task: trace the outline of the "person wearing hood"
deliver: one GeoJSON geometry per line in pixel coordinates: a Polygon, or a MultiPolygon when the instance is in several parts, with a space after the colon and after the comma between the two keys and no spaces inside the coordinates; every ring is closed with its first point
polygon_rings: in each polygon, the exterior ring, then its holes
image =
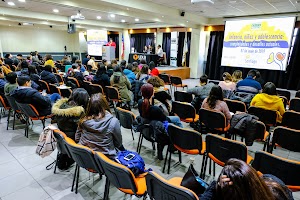
{"type": "Polygon", "coordinates": [[[254,106],[265,109],[269,110],[273,110],[277,111],[277,122],[281,122],[282,121],[282,117],[285,111],[284,105],[283,103],[283,99],[278,96],[277,97],[276,86],[271,82],[267,82],[264,86],[263,90],[261,94],[257,94],[252,100],[250,104],[250,106],[254,106]]]}
{"type": "Polygon", "coordinates": [[[51,65],[46,65],[40,75],[41,76],[41,80],[43,80],[47,82],[48,83],[59,85],[59,83],[52,71],[53,70],[51,65]]]}
{"type": "Polygon", "coordinates": [[[124,75],[127,77],[131,84],[133,84],[133,83],[135,80],[135,74],[132,70],[133,65],[130,63],[127,65],[127,68],[123,70],[124,75]]]}
{"type": "Polygon", "coordinates": [[[117,65],[118,66],[115,66],[114,72],[110,79],[111,85],[112,86],[117,88],[120,94],[121,99],[123,103],[127,103],[131,101],[132,99],[132,92],[130,91],[131,87],[131,84],[128,79],[122,72],[122,71],[121,67],[117,65]]]}
{"type": "Polygon", "coordinates": [[[116,118],[111,114],[108,103],[103,95],[98,93],[91,96],[86,113],[86,116],[80,120],[78,128],[75,137],[75,141],[82,145],[86,146],[90,148],[95,151],[99,151],[108,157],[108,158],[113,159],[116,157],[117,153],[116,149],[125,150],[122,144],[122,138],[120,124],[117,118],[116,118]]]}

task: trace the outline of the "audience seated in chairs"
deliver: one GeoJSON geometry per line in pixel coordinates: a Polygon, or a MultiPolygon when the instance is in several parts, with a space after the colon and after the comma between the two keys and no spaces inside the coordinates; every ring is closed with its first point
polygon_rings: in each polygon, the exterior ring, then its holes
{"type": "Polygon", "coordinates": [[[40,79],[41,79],[39,75],[38,76],[38,72],[35,65],[29,65],[28,70],[31,81],[35,82],[38,86],[38,83],[40,79]]]}
{"type": "Polygon", "coordinates": [[[87,107],[86,116],[80,120],[78,128],[76,134],[76,141],[80,144],[88,147],[95,151],[99,151],[111,159],[115,158],[117,154],[116,148],[120,150],[125,150],[122,144],[122,138],[120,124],[117,118],[113,117],[111,113],[107,102],[104,96],[98,93],[91,96],[90,100],[87,107]]]}
{"type": "Polygon", "coordinates": [[[47,83],[56,84],[54,85],[59,85],[59,83],[57,79],[56,78],[55,73],[54,75],[53,70],[51,66],[52,65],[46,65],[40,75],[41,75],[41,80],[43,80],[47,82],[47,83]]]}
{"type": "Polygon", "coordinates": [[[238,81],[243,80],[242,75],[242,71],[238,70],[235,70],[232,75],[232,81],[235,83],[240,82],[238,81]]]}
{"type": "Polygon", "coordinates": [[[263,91],[261,94],[257,94],[252,100],[250,104],[250,106],[253,106],[262,108],[270,110],[274,110],[277,111],[277,122],[281,122],[282,121],[282,117],[285,111],[285,109],[282,98],[281,99],[278,95],[277,97],[276,86],[271,82],[267,82],[264,86],[263,91]]]}
{"type": "Polygon", "coordinates": [[[232,116],[226,103],[223,98],[223,92],[220,86],[214,85],[211,90],[208,97],[204,99],[203,103],[202,104],[202,108],[211,109],[215,111],[221,112],[225,115],[228,125],[230,122],[230,120],[232,116]]]}
{"type": "Polygon", "coordinates": [[[119,91],[122,102],[123,103],[127,104],[132,101],[132,97],[133,95],[131,91],[130,92],[131,86],[131,85],[128,79],[123,73],[121,67],[117,66],[116,66],[114,70],[114,72],[110,79],[111,86],[116,87],[118,90],[119,91]]]}
{"type": "Polygon", "coordinates": [[[68,76],[68,77],[72,77],[77,79],[78,83],[82,86],[82,84],[84,80],[83,74],[80,71],[80,67],[79,65],[75,63],[76,64],[72,64],[72,69],[71,67],[70,72],[68,76]]]}
{"type": "Polygon", "coordinates": [[[219,84],[219,85],[222,89],[223,90],[235,91],[236,89],[236,82],[235,84],[232,80],[232,76],[227,72],[224,72],[222,76],[223,80],[224,81],[220,81],[219,84]]]}
{"type": "Polygon", "coordinates": [[[202,104],[202,102],[207,96],[208,98],[209,92],[210,94],[211,88],[216,84],[212,83],[207,83],[208,81],[208,76],[206,75],[202,75],[200,78],[200,86],[199,86],[192,88],[188,89],[187,92],[195,95],[195,98],[193,99],[192,104],[195,108],[197,112],[199,110],[202,104]]]}
{"type": "Polygon", "coordinates": [[[95,76],[93,78],[92,82],[93,84],[97,84],[101,85],[104,90],[106,86],[110,86],[110,79],[106,72],[107,72],[106,69],[105,65],[101,63],[98,63],[97,68],[98,66],[98,69],[95,76]]]}
{"type": "Polygon", "coordinates": [[[284,184],[281,180],[274,176],[270,175],[263,175],[261,178],[256,171],[256,170],[244,162],[240,160],[232,158],[227,161],[226,164],[222,170],[217,181],[213,181],[203,194],[199,196],[200,199],[209,200],[207,199],[218,200],[239,200],[243,199],[260,200],[291,200],[293,199],[291,191],[284,184]]]}
{"type": "Polygon", "coordinates": [[[149,68],[151,72],[149,73],[153,76],[158,76],[159,74],[159,72],[155,65],[155,64],[152,60],[149,64],[149,68]]]}
{"type": "Polygon", "coordinates": [[[133,65],[132,70],[136,76],[137,73],[139,73],[140,69],[139,70],[138,63],[137,62],[133,62],[132,65],[133,65]]]}
{"type": "Polygon", "coordinates": [[[247,75],[247,77],[243,80],[239,81],[236,86],[236,91],[239,92],[244,92],[249,93],[256,94],[261,92],[262,88],[260,84],[260,83],[255,80],[256,78],[256,74],[255,70],[250,70],[247,75]]]}
{"type": "Polygon", "coordinates": [[[15,90],[18,86],[17,81],[17,74],[14,72],[9,72],[11,73],[7,74],[6,79],[8,82],[5,84],[4,89],[4,94],[6,95],[10,95],[11,92],[15,90]]]}
{"type": "Polygon", "coordinates": [[[51,107],[52,107],[51,103],[53,103],[57,100],[61,98],[59,94],[55,93],[50,95],[44,94],[46,95],[42,95],[38,90],[31,88],[31,81],[29,76],[20,76],[17,78],[17,82],[19,86],[19,87],[12,92],[11,95],[18,103],[32,104],[37,110],[41,116],[46,116],[51,114],[51,107]]]}
{"type": "Polygon", "coordinates": [[[148,65],[144,64],[146,65],[143,65],[141,71],[136,75],[136,79],[140,81],[147,82],[147,81],[150,77],[149,73],[150,71],[148,65]]]}
{"type": "Polygon", "coordinates": [[[123,72],[126,77],[127,77],[131,84],[133,84],[133,83],[135,80],[136,76],[134,72],[132,71],[132,67],[133,67],[131,63],[129,63],[126,68],[124,68],[123,72]]]}

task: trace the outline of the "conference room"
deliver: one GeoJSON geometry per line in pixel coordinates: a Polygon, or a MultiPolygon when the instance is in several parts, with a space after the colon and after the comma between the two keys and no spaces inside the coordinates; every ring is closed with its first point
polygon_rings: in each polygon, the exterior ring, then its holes
{"type": "Polygon", "coordinates": [[[270,0],[113,0],[76,0],[70,1],[48,0],[2,0],[0,7],[0,200],[119,199],[270,199],[300,199],[300,148],[299,144],[300,88],[300,37],[299,26],[300,2],[295,0],[284,1],[270,0]]]}

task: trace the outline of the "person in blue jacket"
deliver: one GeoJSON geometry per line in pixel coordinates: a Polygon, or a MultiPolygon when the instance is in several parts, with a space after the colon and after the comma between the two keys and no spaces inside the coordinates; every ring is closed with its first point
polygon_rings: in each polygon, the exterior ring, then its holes
{"type": "Polygon", "coordinates": [[[132,70],[133,65],[130,63],[129,63],[126,68],[123,72],[124,74],[129,80],[131,84],[136,80],[136,78],[135,80],[136,76],[134,72],[132,70]]]}

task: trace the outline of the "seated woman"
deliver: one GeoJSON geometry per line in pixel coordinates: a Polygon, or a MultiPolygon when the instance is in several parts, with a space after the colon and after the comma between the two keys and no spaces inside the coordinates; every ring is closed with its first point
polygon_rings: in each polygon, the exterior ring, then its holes
{"type": "Polygon", "coordinates": [[[155,64],[152,60],[149,64],[149,68],[151,72],[149,73],[153,76],[158,76],[159,74],[159,72],[155,65],[155,64]]]}
{"type": "Polygon", "coordinates": [[[242,71],[238,70],[235,70],[232,75],[232,81],[235,83],[240,82],[238,81],[243,80],[242,75],[242,71]]]}
{"type": "Polygon", "coordinates": [[[95,76],[93,78],[92,83],[101,85],[104,90],[105,90],[105,86],[110,86],[110,81],[109,77],[106,73],[106,68],[104,64],[100,63],[97,65],[98,69],[95,76]]]}
{"type": "Polygon", "coordinates": [[[116,87],[118,90],[119,91],[122,102],[127,104],[128,103],[132,101],[132,92],[129,90],[131,89],[131,85],[128,79],[122,72],[122,71],[121,67],[117,65],[114,70],[114,72],[110,79],[111,86],[116,87]]]}
{"type": "Polygon", "coordinates": [[[282,117],[285,111],[284,105],[283,103],[283,99],[278,96],[277,97],[276,87],[273,82],[268,82],[264,85],[262,93],[255,95],[250,104],[250,106],[254,106],[262,108],[269,110],[273,110],[277,111],[277,122],[281,122],[282,121],[282,117]]]}
{"type": "Polygon", "coordinates": [[[53,70],[51,66],[52,65],[46,65],[40,75],[41,76],[41,80],[43,80],[47,82],[48,83],[59,85],[59,83],[54,74],[52,70],[53,70]]]}
{"type": "Polygon", "coordinates": [[[137,75],[136,73],[136,79],[140,81],[147,82],[147,81],[150,77],[149,73],[150,71],[148,65],[143,65],[142,69],[141,70],[137,75]]]}
{"type": "Polygon", "coordinates": [[[256,171],[256,170],[244,162],[240,160],[232,158],[227,161],[224,167],[221,172],[217,181],[213,181],[211,184],[203,194],[198,197],[202,200],[247,200],[245,199],[252,200],[280,200],[284,200],[293,199],[291,193],[287,187],[283,185],[281,180],[273,176],[271,180],[264,177],[260,177],[256,171]],[[280,189],[281,194],[277,194],[280,189]]]}
{"type": "Polygon", "coordinates": [[[201,108],[210,109],[216,111],[221,112],[225,115],[227,122],[227,126],[230,122],[230,120],[232,117],[230,113],[229,109],[226,103],[226,102],[223,101],[223,92],[221,87],[217,85],[213,86],[210,92],[208,97],[204,99],[203,103],[201,108]]]}
{"type": "Polygon", "coordinates": [[[235,91],[236,89],[236,82],[235,84],[232,80],[232,76],[227,72],[224,72],[222,76],[223,77],[223,81],[220,81],[218,85],[224,90],[235,91]]]}
{"type": "Polygon", "coordinates": [[[105,98],[102,94],[98,93],[91,96],[86,113],[85,117],[80,120],[76,135],[75,141],[76,141],[80,144],[88,147],[95,151],[99,151],[111,159],[115,158],[117,154],[117,149],[124,150],[122,143],[122,138],[120,124],[117,118],[116,118],[111,114],[109,106],[105,98]]]}

